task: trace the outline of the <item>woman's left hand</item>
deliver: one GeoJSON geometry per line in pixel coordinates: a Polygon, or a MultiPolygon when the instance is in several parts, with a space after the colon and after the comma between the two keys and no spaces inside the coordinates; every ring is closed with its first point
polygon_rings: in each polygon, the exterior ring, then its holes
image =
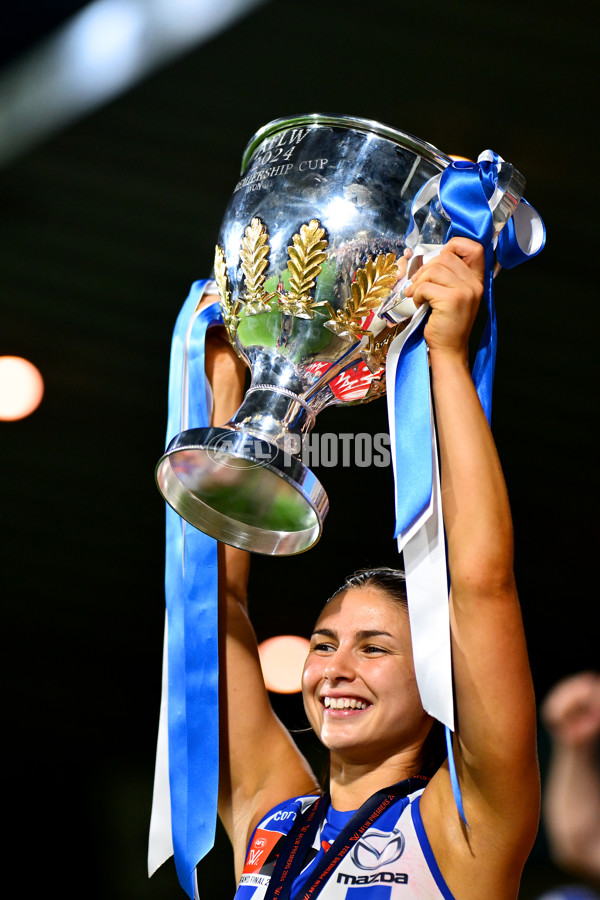
{"type": "Polygon", "coordinates": [[[438,256],[420,268],[412,279],[412,283],[405,291],[405,295],[411,298],[417,307],[428,301],[432,311],[427,323],[424,335],[430,351],[449,351],[458,353],[464,357],[468,357],[468,340],[483,293],[485,265],[483,248],[478,242],[465,238],[452,238],[438,256]]]}

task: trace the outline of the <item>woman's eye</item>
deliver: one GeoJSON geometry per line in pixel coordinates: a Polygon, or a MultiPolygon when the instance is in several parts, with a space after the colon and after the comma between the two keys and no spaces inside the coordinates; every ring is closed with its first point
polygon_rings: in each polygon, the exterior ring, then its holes
{"type": "Polygon", "coordinates": [[[373,645],[369,645],[364,648],[364,652],[370,655],[373,655],[379,653],[385,653],[387,652],[384,648],[373,645]]]}
{"type": "Polygon", "coordinates": [[[328,651],[333,649],[332,645],[324,642],[320,642],[313,645],[312,650],[315,651],[328,651]]]}

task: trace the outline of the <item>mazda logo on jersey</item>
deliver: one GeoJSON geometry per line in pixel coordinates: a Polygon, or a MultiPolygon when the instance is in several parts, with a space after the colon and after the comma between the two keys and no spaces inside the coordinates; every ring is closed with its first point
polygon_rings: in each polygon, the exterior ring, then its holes
{"type": "Polygon", "coordinates": [[[405,838],[400,830],[396,829],[391,832],[370,831],[368,837],[361,837],[354,846],[352,853],[352,859],[356,866],[362,870],[371,871],[383,865],[388,866],[402,856],[405,845],[405,838]]]}

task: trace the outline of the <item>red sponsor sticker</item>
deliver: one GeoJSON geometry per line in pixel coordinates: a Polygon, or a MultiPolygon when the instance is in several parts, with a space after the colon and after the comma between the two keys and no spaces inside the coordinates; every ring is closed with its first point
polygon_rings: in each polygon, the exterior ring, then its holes
{"type": "MultiPolygon", "coordinates": [[[[374,379],[379,379],[384,370],[382,366],[374,375],[369,369],[363,360],[334,378],[330,383],[330,387],[337,400],[348,402],[364,399],[374,379]]],[[[316,361],[306,366],[305,371],[313,374],[318,378],[322,376],[332,364],[325,361],[316,361]]]]}
{"type": "Polygon", "coordinates": [[[333,364],[328,361],[314,361],[305,367],[305,371],[315,375],[319,377],[333,364]]]}
{"type": "MultiPolygon", "coordinates": [[[[337,399],[348,402],[354,400],[362,399],[366,395],[375,376],[370,371],[362,360],[356,367],[347,370],[332,381],[330,387],[337,399]]],[[[383,371],[383,368],[378,371],[377,376],[383,371]]]]}

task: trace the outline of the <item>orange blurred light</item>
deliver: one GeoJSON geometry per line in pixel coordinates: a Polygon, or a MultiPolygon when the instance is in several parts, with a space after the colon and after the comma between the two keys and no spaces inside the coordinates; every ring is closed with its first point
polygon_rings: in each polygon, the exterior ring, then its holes
{"type": "Polygon", "coordinates": [[[268,690],[279,693],[295,693],[301,691],[301,677],[304,664],[309,648],[309,641],[302,637],[290,635],[275,636],[259,644],[259,655],[265,683],[268,690]]]}
{"type": "Polygon", "coordinates": [[[0,420],[12,421],[24,418],[35,410],[41,401],[44,391],[44,385],[42,377],[38,369],[31,363],[21,357],[9,356],[1,356],[0,361],[0,420]]]}

